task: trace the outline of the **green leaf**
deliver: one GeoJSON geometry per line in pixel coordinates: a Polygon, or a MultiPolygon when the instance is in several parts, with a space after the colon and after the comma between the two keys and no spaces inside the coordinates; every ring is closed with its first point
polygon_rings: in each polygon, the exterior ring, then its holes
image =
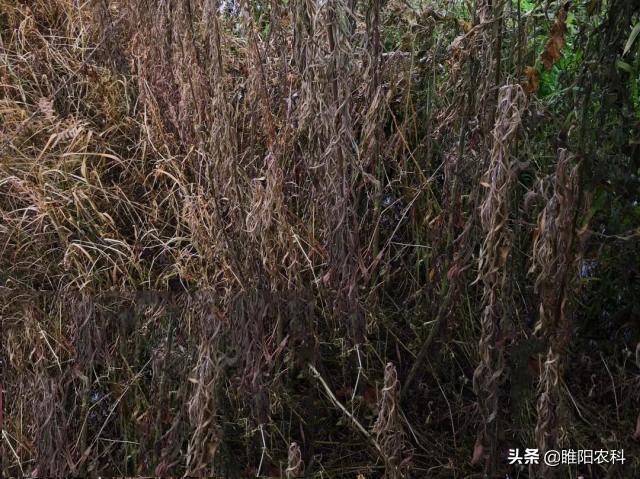
{"type": "Polygon", "coordinates": [[[633,73],[631,72],[633,71],[631,65],[625,62],[620,59],[617,59],[616,62],[616,66],[620,69],[625,71],[629,73],[633,73]]]}
{"type": "Polygon", "coordinates": [[[634,27],[625,45],[623,53],[623,57],[629,51],[633,43],[640,32],[640,22],[634,26],[634,27]]]}

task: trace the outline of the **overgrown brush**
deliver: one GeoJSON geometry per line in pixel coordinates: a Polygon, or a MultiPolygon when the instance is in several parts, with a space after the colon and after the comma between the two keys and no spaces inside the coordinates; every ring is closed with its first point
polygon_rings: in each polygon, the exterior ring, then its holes
{"type": "Polygon", "coordinates": [[[0,0],[0,266],[2,475],[24,477],[181,475],[204,477],[441,477],[550,475],[551,471],[507,464],[509,448],[625,449],[626,464],[565,468],[568,474],[633,478],[640,467],[638,412],[638,233],[639,84],[638,0],[549,5],[540,2],[297,0],[286,2],[195,0],[126,1],[0,0]]]}

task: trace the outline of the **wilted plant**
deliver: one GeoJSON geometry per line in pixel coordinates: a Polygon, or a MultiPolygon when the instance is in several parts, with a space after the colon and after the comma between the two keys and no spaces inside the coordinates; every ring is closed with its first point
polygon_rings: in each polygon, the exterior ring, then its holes
{"type": "Polygon", "coordinates": [[[400,385],[396,369],[393,363],[387,363],[384,372],[384,382],[379,398],[377,420],[372,428],[385,460],[385,477],[394,478],[405,477],[411,458],[411,453],[404,430],[400,410],[400,385]]]}
{"type": "Polygon", "coordinates": [[[500,386],[504,378],[504,344],[501,332],[501,324],[507,313],[505,306],[504,289],[509,274],[506,266],[511,250],[512,238],[508,223],[510,210],[509,205],[509,198],[515,179],[516,167],[513,157],[513,148],[518,130],[521,124],[523,111],[526,106],[526,98],[520,85],[508,85],[501,88],[499,93],[495,124],[492,134],[492,146],[488,167],[481,184],[486,190],[479,212],[481,224],[485,235],[479,255],[479,273],[478,280],[483,284],[483,309],[481,319],[481,334],[478,347],[480,358],[480,362],[474,373],[473,380],[474,389],[479,399],[479,404],[483,422],[478,437],[479,448],[489,448],[489,468],[495,468],[500,386]]]}
{"type": "Polygon", "coordinates": [[[296,442],[292,442],[289,447],[288,458],[288,462],[287,467],[285,472],[287,479],[292,478],[301,477],[304,471],[304,463],[302,459],[301,451],[299,446],[296,442]]]}
{"type": "MultiPolygon", "coordinates": [[[[556,440],[563,369],[584,363],[593,376],[594,407],[579,407],[587,421],[570,425],[598,446],[606,441],[584,424],[607,422],[599,405],[616,402],[616,423],[627,432],[638,413],[629,407],[639,388],[627,359],[634,348],[638,43],[634,1],[579,2],[558,11],[554,20],[545,2],[380,0],[0,0],[0,387],[2,474],[8,476],[243,476],[308,474],[376,476],[383,467],[388,477],[470,476],[484,455],[495,464],[507,443],[533,434],[533,415],[496,435],[497,424],[510,423],[511,389],[537,362],[515,365],[513,349],[530,334],[531,303],[542,303],[539,329],[548,350],[538,407],[538,443],[548,448],[556,440]],[[604,252],[584,281],[601,296],[603,321],[625,337],[620,362],[613,348],[601,348],[613,387],[599,388],[593,347],[566,358],[571,311],[576,308],[593,321],[597,314],[577,297],[573,262],[583,246],[604,252]],[[594,199],[587,215],[599,228],[583,226],[579,249],[570,223],[577,204],[577,160],[561,150],[556,177],[542,183],[541,195],[531,190],[558,146],[567,148],[590,165],[582,170],[585,196],[594,199]],[[472,443],[467,432],[482,421],[472,465],[466,460],[472,443]],[[525,275],[533,244],[535,282],[525,275]],[[514,206],[528,189],[525,215],[514,206]],[[527,216],[544,206],[538,226],[527,216]]],[[[563,377],[578,393],[589,378],[577,374],[563,377]]]]}
{"type": "MultiPolygon", "coordinates": [[[[552,192],[538,218],[533,248],[533,260],[530,272],[537,275],[535,286],[540,299],[539,316],[536,331],[543,336],[546,341],[547,351],[540,377],[535,435],[538,447],[543,452],[558,447],[559,408],[561,400],[562,382],[566,352],[572,330],[571,313],[571,293],[577,270],[576,239],[576,223],[579,201],[579,186],[578,167],[574,155],[565,149],[558,149],[557,166],[549,186],[552,192]]],[[[549,477],[555,472],[550,468],[540,465],[540,477],[549,477]]]]}

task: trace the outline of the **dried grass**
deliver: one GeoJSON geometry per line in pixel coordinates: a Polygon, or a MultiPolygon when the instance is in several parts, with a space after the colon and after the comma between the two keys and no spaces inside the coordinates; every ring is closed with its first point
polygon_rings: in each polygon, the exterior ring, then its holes
{"type": "MultiPolygon", "coordinates": [[[[537,413],[507,438],[513,442],[534,437],[543,450],[559,443],[560,412],[572,310],[579,287],[574,274],[579,256],[575,230],[581,200],[575,155],[560,149],[555,175],[529,189],[527,175],[542,176],[547,166],[530,149],[548,150],[547,139],[530,122],[529,106],[543,104],[517,86],[523,65],[510,58],[526,47],[514,28],[530,28],[506,2],[477,2],[474,10],[463,4],[345,0],[270,2],[199,0],[122,1],[0,0],[0,316],[2,323],[0,406],[2,475],[30,477],[101,476],[296,477],[445,477],[473,475],[484,455],[486,473],[507,473],[497,463],[506,446],[496,432],[505,417],[510,348],[531,333],[522,317],[539,301],[539,332],[549,353],[541,371],[537,413]],[[534,199],[523,212],[515,208],[522,193],[534,199]],[[474,429],[479,431],[473,464],[469,462],[474,429]],[[518,266],[532,256],[532,277],[518,266]],[[540,211],[537,226],[527,223],[530,213],[540,211]]],[[[612,387],[624,428],[637,419],[637,408],[627,407],[638,388],[611,352],[606,358],[623,387],[612,387]]]]}

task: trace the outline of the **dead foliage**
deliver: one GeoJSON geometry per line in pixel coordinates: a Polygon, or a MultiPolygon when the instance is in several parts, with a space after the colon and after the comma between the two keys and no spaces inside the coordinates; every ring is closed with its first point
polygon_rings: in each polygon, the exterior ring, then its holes
{"type": "MultiPolygon", "coordinates": [[[[589,66],[560,74],[556,94],[543,96],[553,85],[531,65],[538,52],[526,42],[547,22],[542,2],[408,2],[397,0],[293,0],[286,2],[215,0],[32,0],[0,0],[0,407],[2,475],[19,477],[439,477],[526,474],[503,463],[510,447],[630,448],[626,454],[637,466],[638,413],[637,334],[629,295],[612,293],[600,274],[634,285],[637,268],[614,257],[618,249],[633,259],[635,176],[614,174],[613,165],[633,171],[635,109],[620,99],[636,87],[606,54],[623,50],[633,14],[626,3],[610,2],[584,26],[590,41],[567,37],[567,6],[557,10],[541,59],[546,69],[558,64],[562,49],[582,45],[589,66]],[[593,292],[607,297],[602,315],[618,345],[597,338],[587,326],[599,315],[588,307],[593,292]],[[610,232],[608,215],[630,230],[610,232]],[[614,107],[629,116],[609,121],[614,107]],[[595,157],[613,168],[602,174],[595,157]]],[[[634,69],[638,58],[630,48],[623,58],[634,69]]],[[[600,465],[594,478],[609,473],[600,465]]]]}
{"type": "Polygon", "coordinates": [[[548,38],[543,51],[540,56],[540,61],[542,62],[546,69],[550,69],[561,57],[561,51],[564,45],[565,40],[564,39],[566,31],[567,7],[563,6],[556,11],[554,20],[549,30],[548,38]]]}
{"type": "MultiPolygon", "coordinates": [[[[492,134],[493,143],[488,163],[488,167],[481,184],[486,190],[479,212],[482,228],[485,235],[479,255],[479,280],[483,285],[483,309],[481,319],[481,334],[479,344],[480,362],[473,375],[474,390],[479,397],[480,410],[484,423],[481,428],[478,441],[484,450],[495,451],[496,447],[499,409],[499,387],[504,378],[504,343],[501,322],[505,315],[507,300],[504,296],[506,286],[508,270],[505,266],[510,256],[512,245],[512,234],[508,226],[509,214],[509,199],[517,169],[517,164],[513,158],[513,145],[522,121],[522,115],[526,105],[526,98],[520,85],[508,85],[502,87],[499,94],[495,125],[492,134]]],[[[490,454],[488,461],[496,461],[490,454]]]]}
{"type": "MultiPolygon", "coordinates": [[[[576,278],[571,272],[577,270],[575,244],[576,219],[579,200],[579,190],[578,166],[575,162],[575,156],[565,149],[559,149],[555,174],[552,180],[552,193],[538,219],[533,246],[533,262],[530,272],[536,274],[536,290],[540,296],[539,317],[535,330],[546,338],[547,351],[540,377],[540,394],[537,405],[536,443],[542,452],[562,446],[559,442],[560,414],[559,409],[562,398],[561,380],[566,353],[573,327],[571,323],[571,284],[576,278]]],[[[543,465],[540,465],[542,477],[549,477],[553,472],[543,465]]]]}

